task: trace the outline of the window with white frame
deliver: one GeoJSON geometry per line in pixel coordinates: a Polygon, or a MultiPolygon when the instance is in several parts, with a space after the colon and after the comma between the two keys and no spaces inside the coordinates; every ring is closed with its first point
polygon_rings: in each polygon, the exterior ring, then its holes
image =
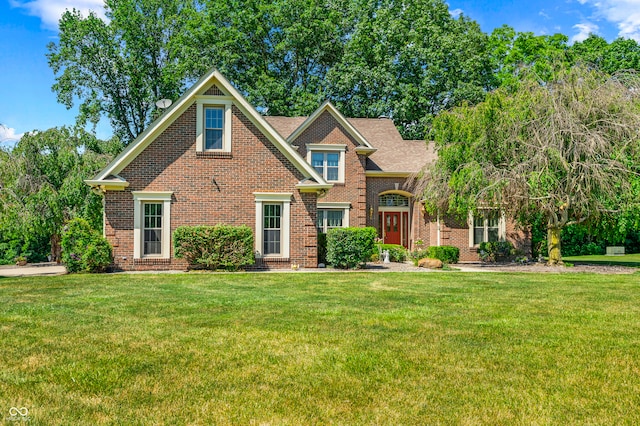
{"type": "Polygon", "coordinates": [[[282,204],[263,203],[263,249],[262,253],[266,256],[273,255],[281,255],[282,213],[282,204]]]}
{"type": "Polygon", "coordinates": [[[144,219],[143,220],[143,256],[162,256],[162,211],[163,203],[159,202],[143,202],[144,219]]]}
{"type": "Polygon", "coordinates": [[[231,152],[231,133],[232,111],[232,100],[223,97],[211,96],[196,96],[197,105],[196,122],[196,150],[200,152],[231,152]]]}
{"type": "Polygon", "coordinates": [[[290,206],[292,195],[291,193],[254,193],[256,205],[255,251],[257,257],[268,257],[289,258],[290,236],[290,206]]]}
{"type": "Polygon", "coordinates": [[[172,192],[155,192],[133,191],[134,203],[134,258],[157,258],[168,259],[170,256],[170,212],[172,192]]]}
{"type": "Polygon", "coordinates": [[[224,118],[224,107],[218,107],[204,106],[204,150],[222,150],[223,146],[224,118]]]}
{"type": "Polygon", "coordinates": [[[494,241],[504,240],[506,232],[504,218],[498,210],[488,209],[484,210],[480,210],[474,214],[470,213],[470,246],[476,246],[484,242],[496,242],[494,241]]]}
{"type": "Polygon", "coordinates": [[[343,227],[344,210],[332,209],[318,209],[317,216],[317,226],[318,232],[325,233],[330,229],[343,227]]]}
{"type": "Polygon", "coordinates": [[[345,166],[345,157],[346,145],[312,144],[307,144],[308,155],[307,160],[318,173],[327,181],[340,183],[344,182],[345,166]]]}

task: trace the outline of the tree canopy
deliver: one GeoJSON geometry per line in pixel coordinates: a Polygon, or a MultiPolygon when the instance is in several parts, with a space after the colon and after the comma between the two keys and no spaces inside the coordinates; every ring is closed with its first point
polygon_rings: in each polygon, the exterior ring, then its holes
{"type": "Polygon", "coordinates": [[[235,0],[224,2],[213,0],[106,0],[107,23],[94,15],[84,17],[77,11],[66,12],[60,22],[60,41],[49,45],[49,63],[57,77],[53,89],[67,108],[80,101],[80,124],[97,121],[102,114],[108,116],[116,135],[128,144],[153,120],[156,101],[162,98],[176,99],[192,81],[214,66],[225,74],[253,104],[268,115],[309,115],[324,99],[332,99],[348,115],[364,117],[390,116],[406,137],[423,138],[426,127],[436,113],[465,101],[477,103],[492,86],[491,62],[487,48],[488,37],[475,22],[463,16],[453,18],[443,0],[412,0],[407,2],[363,0],[339,0],[328,2],[313,0],[235,0]]]}
{"type": "Polygon", "coordinates": [[[49,251],[55,259],[59,254],[60,235],[64,224],[73,217],[80,217],[87,219],[95,229],[102,229],[102,206],[100,196],[93,194],[83,180],[89,178],[105,166],[122,147],[118,140],[101,141],[84,131],[77,131],[63,127],[25,134],[13,149],[0,151],[0,262],[11,261],[14,256],[21,255],[40,261],[49,251]]]}
{"type": "Polygon", "coordinates": [[[438,161],[417,180],[417,187],[431,210],[466,216],[468,211],[486,207],[499,208],[511,217],[529,223],[534,215],[542,213],[547,222],[550,263],[561,263],[560,230],[568,224],[595,220],[630,209],[638,207],[637,195],[640,152],[640,80],[635,73],[619,73],[613,76],[585,67],[575,66],[559,73],[553,81],[541,84],[535,75],[522,79],[515,91],[500,89],[490,93],[485,101],[475,106],[462,106],[435,118],[433,133],[438,153],[438,161]]]}

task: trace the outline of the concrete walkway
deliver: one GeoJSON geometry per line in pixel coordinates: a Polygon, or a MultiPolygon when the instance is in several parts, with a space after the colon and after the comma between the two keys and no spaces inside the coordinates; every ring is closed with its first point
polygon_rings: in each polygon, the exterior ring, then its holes
{"type": "Polygon", "coordinates": [[[24,266],[8,265],[0,265],[0,277],[12,277],[35,276],[62,275],[67,273],[66,269],[63,265],[57,264],[54,262],[47,262],[43,263],[28,264],[24,266]]]}

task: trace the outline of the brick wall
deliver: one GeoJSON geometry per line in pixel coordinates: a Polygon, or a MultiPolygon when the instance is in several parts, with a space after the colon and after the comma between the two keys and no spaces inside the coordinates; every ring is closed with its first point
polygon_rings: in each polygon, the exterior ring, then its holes
{"type": "Polygon", "coordinates": [[[154,259],[134,261],[133,236],[133,196],[131,191],[173,191],[171,210],[171,233],[180,225],[212,225],[220,223],[235,225],[247,225],[255,230],[255,198],[252,192],[289,192],[293,194],[291,205],[290,259],[260,263],[261,267],[289,267],[292,262],[305,267],[317,267],[316,236],[315,222],[316,216],[316,194],[301,194],[294,186],[304,177],[237,108],[233,107],[232,132],[232,155],[205,155],[196,153],[195,139],[196,133],[196,106],[192,105],[119,174],[131,184],[124,192],[110,191],[105,194],[106,236],[113,243],[116,268],[127,270],[158,269],[181,269],[187,266],[184,261],[173,258],[173,248],[170,261],[154,259]]]}
{"type": "Polygon", "coordinates": [[[299,147],[298,151],[304,159],[308,158],[306,144],[327,144],[346,145],[345,160],[345,183],[335,183],[321,202],[348,202],[352,203],[349,220],[349,226],[361,227],[366,225],[366,181],[364,172],[366,157],[355,152],[355,148],[359,146],[355,139],[347,132],[329,112],[325,111],[303,132],[298,137],[292,144],[299,147]]]}

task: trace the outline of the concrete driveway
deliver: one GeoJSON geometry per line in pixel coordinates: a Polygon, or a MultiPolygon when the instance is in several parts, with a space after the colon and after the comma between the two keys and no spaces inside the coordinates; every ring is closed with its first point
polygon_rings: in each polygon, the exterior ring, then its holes
{"type": "Polygon", "coordinates": [[[57,264],[54,262],[47,262],[41,263],[28,264],[24,266],[8,265],[0,265],[0,277],[11,277],[34,276],[61,275],[68,273],[63,265],[57,264]]]}

